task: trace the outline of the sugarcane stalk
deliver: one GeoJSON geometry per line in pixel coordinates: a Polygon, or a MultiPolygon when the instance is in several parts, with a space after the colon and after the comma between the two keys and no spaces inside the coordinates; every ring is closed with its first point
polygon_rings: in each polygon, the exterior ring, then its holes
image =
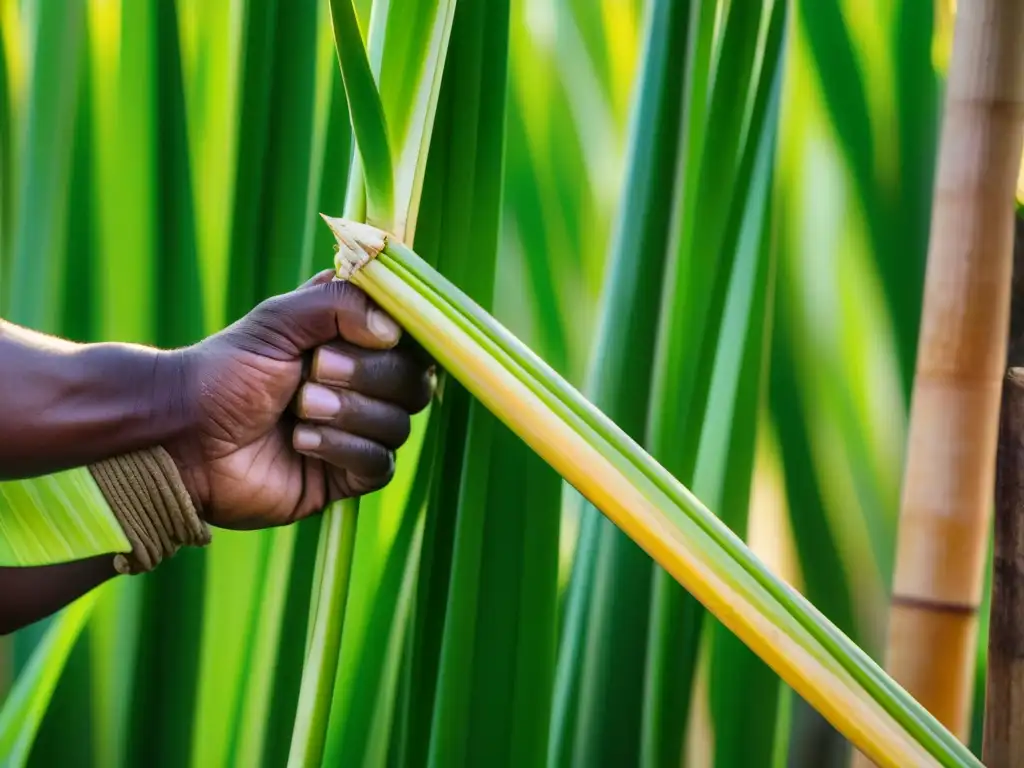
{"type": "Polygon", "coordinates": [[[777,579],[715,515],[592,404],[491,317],[408,248],[377,231],[350,228],[347,221],[327,219],[339,239],[338,270],[346,273],[351,265],[362,264],[349,278],[383,307],[457,380],[686,588],[840,730],[879,765],[979,765],[974,756],[791,587],[777,579]]]}
{"type": "Polygon", "coordinates": [[[979,606],[988,541],[1011,285],[1014,198],[1024,127],[1024,2],[1002,0],[977,0],[958,4],[934,195],[922,321],[912,402],[885,664],[893,677],[957,736],[967,739],[970,720],[979,606]]]}

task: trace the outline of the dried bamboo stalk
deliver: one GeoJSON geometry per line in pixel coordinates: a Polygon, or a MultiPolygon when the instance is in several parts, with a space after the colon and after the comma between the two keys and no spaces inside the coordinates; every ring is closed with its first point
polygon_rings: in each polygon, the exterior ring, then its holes
{"type": "Polygon", "coordinates": [[[912,404],[886,658],[889,671],[905,688],[962,740],[968,736],[979,604],[989,528],[1002,376],[1006,351],[1011,280],[1015,186],[1024,129],[1024,0],[965,0],[958,3],[934,198],[922,323],[912,404]]]}
{"type": "Polygon", "coordinates": [[[1014,368],[1009,371],[1004,384],[998,444],[992,594],[988,648],[988,666],[983,754],[985,762],[994,768],[1024,768],[1024,368],[1014,368]]]}

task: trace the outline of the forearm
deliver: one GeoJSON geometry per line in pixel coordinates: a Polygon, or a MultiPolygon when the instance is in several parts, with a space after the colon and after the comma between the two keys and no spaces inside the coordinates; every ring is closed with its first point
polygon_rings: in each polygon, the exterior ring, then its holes
{"type": "Polygon", "coordinates": [[[112,558],[104,556],[79,561],[47,566],[27,568],[10,568],[0,567],[0,635],[8,634],[51,615],[115,575],[112,558]]]}
{"type": "Polygon", "coordinates": [[[187,426],[187,414],[179,398],[181,369],[178,354],[135,345],[117,344],[76,344],[37,333],[0,321],[0,390],[0,479],[34,476],[83,465],[175,439],[187,426]]]}

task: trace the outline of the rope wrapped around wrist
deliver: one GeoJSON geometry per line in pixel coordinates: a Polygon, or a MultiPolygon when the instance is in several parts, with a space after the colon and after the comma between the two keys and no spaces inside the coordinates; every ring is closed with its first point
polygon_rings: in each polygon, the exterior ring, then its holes
{"type": "Polygon", "coordinates": [[[114,567],[121,574],[136,574],[151,571],[164,559],[173,556],[181,546],[206,546],[211,540],[210,529],[198,515],[190,496],[170,455],[163,448],[157,447],[118,456],[90,465],[90,470],[132,546],[131,553],[115,555],[114,567]]]}

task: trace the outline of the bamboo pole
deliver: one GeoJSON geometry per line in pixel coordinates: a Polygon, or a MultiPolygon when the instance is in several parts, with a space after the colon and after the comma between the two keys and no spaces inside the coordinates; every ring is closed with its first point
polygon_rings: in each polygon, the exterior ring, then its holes
{"type": "Polygon", "coordinates": [[[1011,284],[1014,193],[1021,154],[1024,107],[1024,0],[960,0],[957,10],[934,197],[922,322],[913,395],[886,654],[887,667],[894,678],[962,740],[968,736],[977,630],[977,616],[988,537],[1011,284]]]}
{"type": "Polygon", "coordinates": [[[1024,768],[1024,368],[1014,368],[1009,371],[1004,384],[998,445],[993,564],[985,722],[983,747],[984,761],[994,768],[1024,768]]]}

